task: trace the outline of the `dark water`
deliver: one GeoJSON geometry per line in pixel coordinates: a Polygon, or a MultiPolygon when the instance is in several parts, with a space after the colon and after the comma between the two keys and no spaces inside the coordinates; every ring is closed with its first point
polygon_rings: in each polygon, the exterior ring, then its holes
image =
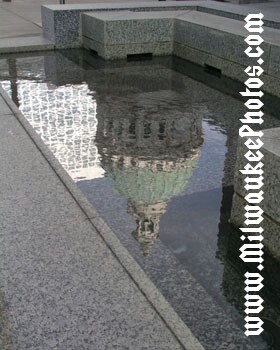
{"type": "MultiPolygon", "coordinates": [[[[233,191],[233,179],[239,122],[244,113],[243,102],[237,98],[241,85],[226,79],[210,75],[201,68],[176,58],[163,58],[140,62],[116,62],[106,63],[83,51],[69,51],[0,56],[0,78],[4,87],[10,94],[23,113],[102,217],[145,271],[206,349],[211,350],[280,349],[279,329],[280,325],[279,262],[266,253],[264,273],[265,285],[262,294],[266,306],[260,317],[265,321],[263,336],[247,338],[244,334],[243,306],[244,296],[244,272],[248,269],[238,257],[240,244],[239,233],[229,222],[233,191]]],[[[279,109],[279,102],[268,96],[264,102],[267,109],[262,128],[280,126],[280,120],[274,117],[279,109]]]]}

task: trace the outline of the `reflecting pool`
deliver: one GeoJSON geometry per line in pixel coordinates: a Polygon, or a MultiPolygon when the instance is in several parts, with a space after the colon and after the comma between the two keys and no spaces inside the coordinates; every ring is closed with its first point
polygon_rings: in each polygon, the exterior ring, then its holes
{"type": "MultiPolygon", "coordinates": [[[[176,58],[169,57],[137,62],[105,62],[85,51],[76,50],[0,56],[0,82],[27,119],[97,211],[207,350],[280,349],[280,297],[279,262],[266,252],[264,275],[266,284],[262,294],[265,301],[265,308],[260,317],[265,321],[263,336],[247,338],[243,333],[244,272],[248,269],[238,257],[240,244],[239,231],[229,223],[233,191],[233,179],[240,117],[244,115],[243,101],[236,97],[242,86],[232,81],[209,74],[201,68],[176,58]]],[[[268,96],[266,106],[263,129],[280,126],[280,120],[275,117],[279,108],[279,102],[268,96]]]]}

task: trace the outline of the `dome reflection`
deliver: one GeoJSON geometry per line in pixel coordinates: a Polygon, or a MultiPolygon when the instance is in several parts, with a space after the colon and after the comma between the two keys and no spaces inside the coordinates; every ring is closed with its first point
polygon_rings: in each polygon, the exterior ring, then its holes
{"type": "Polygon", "coordinates": [[[186,187],[196,165],[197,160],[200,154],[200,147],[203,143],[202,132],[202,110],[197,106],[191,106],[185,102],[182,95],[173,91],[160,91],[151,93],[145,93],[123,97],[107,96],[98,106],[97,116],[98,122],[96,142],[101,159],[101,164],[105,171],[107,177],[111,179],[115,190],[128,200],[127,212],[135,218],[137,226],[136,230],[132,233],[140,245],[144,256],[150,255],[152,247],[160,232],[160,218],[165,213],[168,201],[173,197],[182,193],[186,187]]]}

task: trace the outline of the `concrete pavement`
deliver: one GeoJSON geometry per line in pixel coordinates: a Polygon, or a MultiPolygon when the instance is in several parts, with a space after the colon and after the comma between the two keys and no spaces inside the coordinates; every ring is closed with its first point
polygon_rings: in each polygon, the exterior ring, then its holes
{"type": "MultiPolygon", "coordinates": [[[[7,2],[0,0],[0,53],[23,51],[46,50],[52,49],[54,46],[42,37],[41,5],[56,5],[60,4],[58,0],[12,0],[7,2]]],[[[262,11],[266,19],[270,19],[279,22],[280,1],[266,3],[243,5],[226,3],[222,3],[214,1],[196,1],[197,4],[208,4],[210,13],[214,9],[223,9],[220,11],[228,11],[233,14],[237,13],[249,13],[252,11],[262,11]]],[[[75,0],[66,0],[66,4],[81,4],[116,3],[129,2],[136,3],[140,0],[83,0],[79,1],[75,0]]],[[[146,2],[159,2],[156,0],[146,0],[146,2]]]]}
{"type": "MultiPolygon", "coordinates": [[[[41,5],[46,4],[59,4],[59,0],[13,0],[9,2],[2,1],[0,0],[0,53],[11,52],[47,50],[54,48],[54,46],[47,40],[42,37],[41,18],[41,5]]],[[[120,0],[82,0],[83,3],[113,3],[124,2],[120,0]]],[[[77,0],[66,0],[67,4],[73,4],[77,3],[77,0]]],[[[138,0],[128,0],[128,2],[135,2],[138,0]]],[[[146,0],[152,2],[158,0],[146,0]]]]}
{"type": "MultiPolygon", "coordinates": [[[[11,34],[7,34],[10,36],[14,35],[18,36],[24,33],[27,35],[33,34],[37,34],[39,29],[38,26],[41,26],[41,5],[52,4],[59,4],[59,0],[13,0],[10,2],[5,2],[1,0],[0,3],[0,37],[1,39],[6,31],[5,24],[10,23],[11,34]],[[18,22],[18,27],[13,29],[11,26],[16,24],[18,22]],[[1,22],[3,18],[5,18],[5,22],[1,22]],[[29,27],[26,25],[29,24],[29,27]]],[[[76,0],[65,0],[66,4],[85,3],[95,4],[96,3],[110,3],[133,2],[137,2],[137,0],[130,0],[126,1],[118,0],[84,0],[80,1],[76,0]]],[[[153,2],[158,0],[145,0],[153,2]]]]}

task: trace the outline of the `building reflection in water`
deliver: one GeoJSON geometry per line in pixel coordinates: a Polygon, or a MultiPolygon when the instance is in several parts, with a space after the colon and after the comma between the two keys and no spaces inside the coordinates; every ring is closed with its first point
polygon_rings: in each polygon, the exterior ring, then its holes
{"type": "Polygon", "coordinates": [[[136,219],[137,227],[133,234],[140,245],[144,256],[148,256],[151,252],[152,247],[160,232],[160,218],[165,213],[168,201],[173,197],[183,192],[191,176],[200,153],[200,147],[203,142],[202,133],[202,114],[196,106],[187,105],[180,94],[170,91],[151,92],[123,97],[110,96],[98,104],[98,125],[96,137],[96,142],[101,159],[101,163],[107,175],[112,180],[115,190],[129,201],[127,211],[136,219]]]}
{"type": "MultiPolygon", "coordinates": [[[[186,187],[198,160],[202,143],[201,119],[212,109],[205,111],[203,106],[194,104],[193,101],[201,101],[209,90],[204,91],[192,89],[193,85],[181,86],[177,74],[175,80],[165,72],[157,81],[158,71],[141,67],[137,73],[135,66],[131,77],[127,68],[116,74],[110,70],[99,75],[94,71],[92,81],[88,78],[86,83],[82,83],[84,79],[68,85],[62,73],[63,87],[49,77],[50,83],[42,82],[42,77],[36,82],[36,75],[28,77],[25,73],[31,69],[22,69],[29,62],[25,61],[21,64],[20,79],[7,80],[7,74],[2,84],[20,107],[26,118],[32,125],[75,181],[95,179],[104,176],[104,169],[118,193],[128,200],[127,211],[136,219],[137,227],[133,233],[140,244],[144,255],[148,255],[160,231],[160,219],[166,210],[168,201],[183,192],[186,187]],[[98,91],[95,95],[96,99],[91,96],[91,91],[98,91]]],[[[224,104],[218,101],[214,108],[215,126],[220,124],[219,116],[227,115],[224,122],[228,139],[227,144],[228,151],[225,163],[223,197],[219,229],[217,257],[222,261],[223,267],[222,286],[217,272],[219,264],[204,264],[201,276],[188,288],[179,289],[183,282],[189,285],[187,270],[196,277],[192,264],[188,264],[183,274],[178,272],[180,283],[176,284],[174,269],[167,269],[172,262],[170,249],[161,244],[164,254],[154,254],[152,262],[156,262],[163,269],[157,274],[153,264],[149,272],[160,286],[165,288],[172,297],[170,301],[184,321],[204,330],[209,328],[209,319],[201,317],[199,311],[204,299],[210,301],[209,294],[220,302],[220,293],[223,293],[228,304],[223,302],[224,313],[232,318],[242,328],[244,292],[244,272],[248,269],[238,257],[240,244],[239,236],[228,222],[233,192],[231,186],[233,160],[235,156],[235,145],[237,137],[233,131],[239,128],[234,124],[240,114],[235,103],[224,111],[224,104]],[[195,318],[181,306],[188,300],[193,306],[192,292],[195,293],[198,306],[195,318]],[[203,285],[206,275],[212,275],[213,295],[207,282],[203,285]],[[203,298],[197,299],[197,292],[202,293],[198,283],[205,286],[203,298]],[[174,294],[174,284],[179,292],[174,294]],[[230,305],[234,305],[235,312],[230,305]]],[[[267,287],[262,291],[266,306],[263,312],[263,318],[265,322],[265,342],[261,337],[255,340],[254,349],[280,349],[279,333],[280,325],[280,296],[279,261],[272,260],[267,254],[264,272],[267,287]]],[[[73,65],[59,59],[60,64],[56,66],[57,70],[67,67],[67,71],[73,75],[73,65]]],[[[232,337],[225,322],[221,335],[232,337]]],[[[15,62],[10,60],[10,76],[15,68],[15,62]]],[[[191,239],[185,234],[185,244],[190,246],[191,239]]],[[[181,237],[169,233],[173,240],[181,237]]],[[[211,314],[209,303],[205,310],[211,314]]],[[[234,334],[241,342],[241,334],[234,334]]],[[[212,319],[218,319],[218,314],[213,314],[212,319]]],[[[86,71],[86,77],[90,76],[90,71],[86,71]]],[[[202,178],[206,181],[207,174],[202,178]]],[[[207,236],[203,238],[205,244],[207,236]]]]}
{"type": "MultiPolygon", "coordinates": [[[[97,126],[96,111],[96,102],[91,95],[88,85],[84,83],[72,85],[58,86],[50,83],[46,83],[24,80],[17,81],[17,98],[19,102],[19,108],[29,122],[74,181],[85,180],[90,180],[95,178],[102,177],[104,173],[99,164],[99,156],[94,140],[97,126]]],[[[2,85],[11,96],[12,94],[12,89],[9,81],[3,81],[2,85]]]]}
{"type": "MultiPolygon", "coordinates": [[[[32,76],[29,81],[20,70],[25,79],[18,79],[17,70],[13,69],[15,75],[13,80],[16,87],[16,97],[20,110],[74,181],[92,180],[104,176],[104,169],[117,191],[128,200],[128,211],[136,220],[137,228],[133,234],[141,246],[144,255],[149,255],[153,244],[159,235],[159,227],[160,217],[165,213],[168,200],[184,191],[199,155],[199,147],[202,143],[202,117],[197,107],[185,102],[184,95],[167,89],[157,92],[125,93],[126,97],[111,95],[111,90],[99,96],[98,106],[86,83],[59,85],[38,81],[32,76]]],[[[2,81],[3,86],[11,95],[15,94],[9,81],[2,81]]],[[[144,87],[149,90],[152,85],[148,78],[148,85],[144,87]]],[[[132,83],[129,79],[127,87],[132,83]]]]}
{"type": "MultiPolygon", "coordinates": [[[[182,94],[169,90],[129,94],[125,97],[108,95],[100,99],[98,106],[86,83],[62,86],[29,80],[17,80],[17,95],[20,110],[74,181],[92,180],[104,176],[104,170],[118,193],[128,200],[127,212],[135,218],[137,227],[133,235],[139,243],[145,256],[150,254],[152,247],[160,232],[160,218],[165,213],[168,201],[173,197],[181,194],[185,189],[195,167],[202,143],[202,115],[200,107],[185,102],[182,94]]],[[[9,81],[2,81],[4,88],[11,94],[9,81]]]]}

